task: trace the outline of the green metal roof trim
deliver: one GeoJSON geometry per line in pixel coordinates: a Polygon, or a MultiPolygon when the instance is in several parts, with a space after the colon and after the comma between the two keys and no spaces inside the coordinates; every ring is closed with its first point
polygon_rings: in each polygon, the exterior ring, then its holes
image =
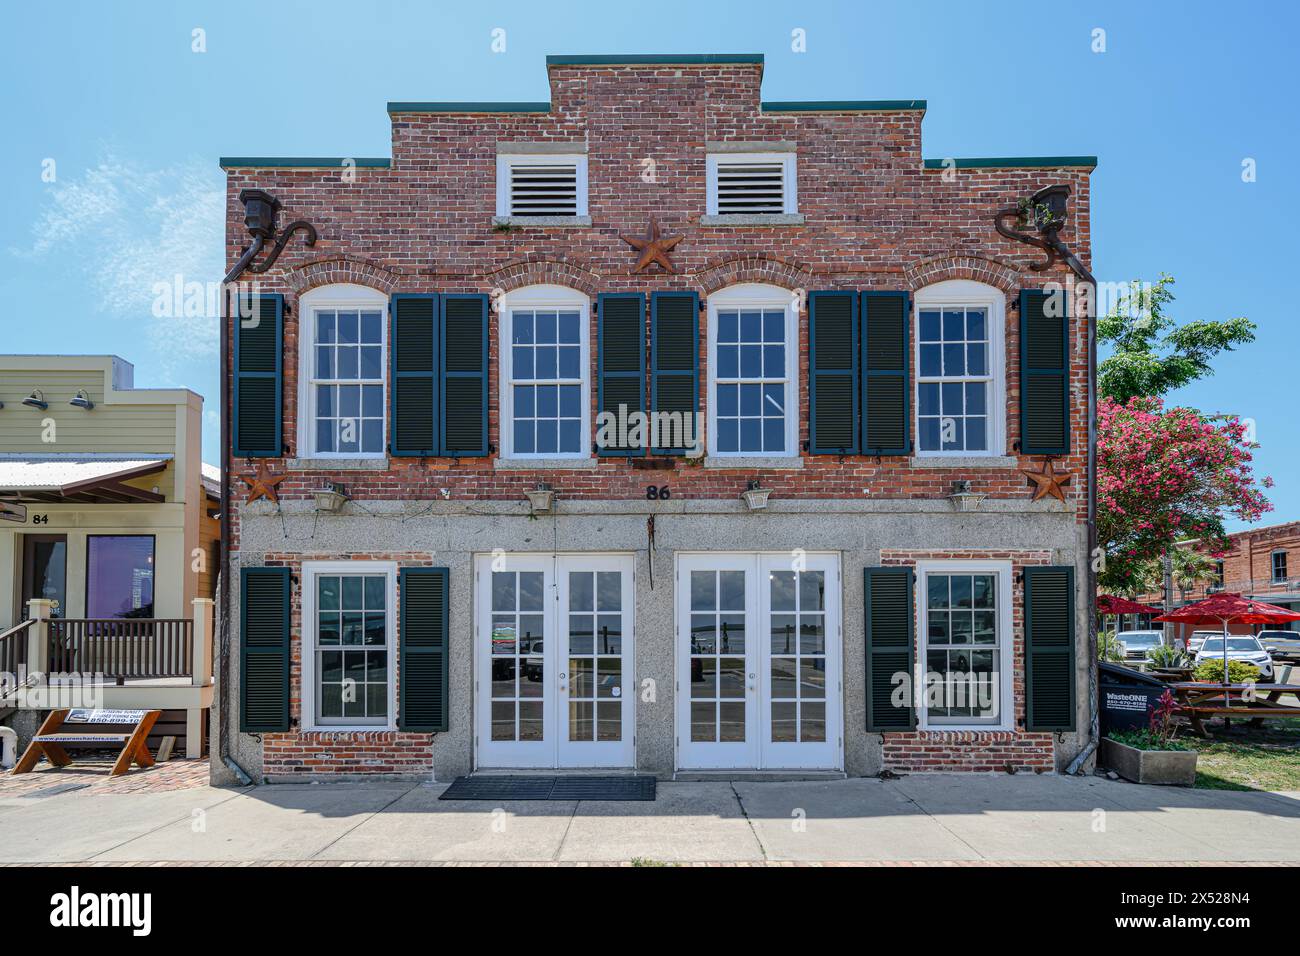
{"type": "Polygon", "coordinates": [[[550,113],[551,107],[549,102],[398,102],[389,101],[387,105],[387,112],[391,114],[412,112],[417,113],[550,113]]]}
{"type": "Polygon", "coordinates": [[[648,54],[608,55],[595,54],[591,55],[551,55],[546,57],[546,66],[569,65],[689,65],[764,64],[764,54],[648,54]]]}
{"type": "Polygon", "coordinates": [[[877,100],[869,101],[764,101],[760,104],[762,112],[863,112],[886,111],[925,111],[927,107],[927,100],[877,100]]]}
{"type": "Polygon", "coordinates": [[[260,167],[301,168],[341,168],[350,161],[355,168],[391,168],[391,158],[381,158],[335,157],[331,158],[313,157],[219,157],[220,168],[260,167]]]}
{"type": "Polygon", "coordinates": [[[940,169],[947,168],[944,163],[951,162],[954,168],[1043,168],[1076,167],[1095,168],[1098,164],[1097,156],[1057,156],[1053,157],[996,157],[974,158],[924,159],[924,169],[940,169]]]}

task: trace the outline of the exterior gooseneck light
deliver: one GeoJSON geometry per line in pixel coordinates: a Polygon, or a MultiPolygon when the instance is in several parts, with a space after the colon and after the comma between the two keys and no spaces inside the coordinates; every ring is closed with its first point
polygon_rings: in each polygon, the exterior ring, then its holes
{"type": "Polygon", "coordinates": [[[27,397],[22,400],[22,405],[43,410],[48,409],[48,403],[45,399],[43,393],[40,389],[34,389],[27,397]]]}
{"type": "Polygon", "coordinates": [[[318,237],[315,227],[305,220],[296,220],[287,225],[276,238],[276,221],[281,205],[280,200],[261,189],[244,189],[239,197],[245,208],[244,224],[253,241],[224,279],[224,283],[234,282],[244,271],[256,274],[263,273],[272,267],[295,231],[304,230],[306,246],[315,246],[318,237]],[[269,254],[261,262],[254,264],[253,260],[273,240],[274,245],[269,254]]]}
{"type": "Polygon", "coordinates": [[[72,407],[79,408],[89,411],[95,407],[93,402],[85,389],[78,389],[76,393],[69,403],[72,407]]]}

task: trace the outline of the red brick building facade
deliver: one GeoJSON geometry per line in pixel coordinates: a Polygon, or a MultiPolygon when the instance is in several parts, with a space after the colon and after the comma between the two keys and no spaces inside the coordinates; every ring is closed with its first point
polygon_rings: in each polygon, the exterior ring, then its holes
{"type": "Polygon", "coordinates": [[[762,57],[551,58],[549,104],[391,104],[392,159],[222,159],[228,176],[227,259],[233,265],[249,245],[242,192],[260,189],[280,202],[279,224],[303,219],[319,234],[312,248],[294,238],[258,283],[276,368],[256,372],[257,320],[228,321],[232,476],[268,469],[279,500],[246,502],[248,484],[232,477],[228,521],[230,656],[222,729],[230,755],[259,780],[378,773],[447,775],[500,766],[628,766],[659,774],[708,769],[811,769],[858,774],[884,769],[1052,769],[1069,761],[1086,739],[1086,557],[1087,315],[1063,320],[1064,445],[1047,455],[1027,455],[1022,413],[1039,353],[1024,335],[1023,296],[1069,280],[1067,268],[1030,269],[1040,254],[995,232],[994,214],[1047,186],[1069,186],[1069,216],[1060,238],[1088,263],[1090,158],[924,161],[921,140],[924,102],[772,103],[761,100],[762,57]],[[702,454],[608,454],[597,434],[620,301],[640,329],[642,409],[654,409],[676,372],[688,383],[702,454]],[[981,707],[884,706],[885,665],[915,680],[941,657],[993,694],[981,707]],[[901,419],[871,386],[885,304],[901,302],[901,419]],[[396,396],[428,379],[441,448],[400,449],[404,427],[423,413],[396,396]],[[1038,580],[1039,716],[1027,712],[1026,582],[1038,580]],[[563,215],[527,216],[527,176],[559,176],[563,215]],[[623,237],[644,236],[651,220],[672,244],[671,265],[635,270],[639,255],[623,237]],[[760,212],[727,213],[725,201],[752,181],[781,195],[760,212]],[[1039,472],[1050,457],[1065,495],[1034,500],[1024,470],[1039,472]],[[401,343],[432,321],[433,366],[410,372],[419,350],[401,343]],[[901,425],[901,447],[871,447],[870,428],[901,425]],[[426,684],[407,679],[408,652],[430,652],[426,684]],[[317,491],[338,483],[348,499],[337,511],[321,510],[317,491]],[[695,340],[671,338],[682,309],[693,310],[695,340]],[[451,435],[475,435],[481,415],[485,446],[447,448],[451,435]],[[843,332],[854,362],[836,363],[829,331],[843,332]],[[829,451],[812,423],[852,435],[829,451]],[[407,608],[407,583],[436,606],[426,613],[407,608]],[[958,511],[955,483],[966,482],[979,508],[958,511]],[[250,452],[255,416],[275,437],[250,452]],[[684,340],[686,372],[661,363],[684,340]],[[554,494],[549,510],[526,500],[542,484],[554,494]],[[750,511],[741,495],[766,490],[767,507],[750,511]],[[823,309],[822,355],[815,355],[817,308],[823,309]],[[258,376],[275,397],[259,407],[258,376]],[[763,411],[743,411],[752,392],[763,411]]]}

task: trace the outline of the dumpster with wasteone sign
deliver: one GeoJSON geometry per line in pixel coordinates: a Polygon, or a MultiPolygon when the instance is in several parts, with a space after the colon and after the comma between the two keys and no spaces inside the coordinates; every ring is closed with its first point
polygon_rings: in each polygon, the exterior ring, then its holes
{"type": "Polygon", "coordinates": [[[1167,688],[1165,682],[1133,669],[1109,662],[1099,662],[1100,725],[1103,736],[1112,730],[1146,729],[1149,725],[1149,714],[1167,688]]]}

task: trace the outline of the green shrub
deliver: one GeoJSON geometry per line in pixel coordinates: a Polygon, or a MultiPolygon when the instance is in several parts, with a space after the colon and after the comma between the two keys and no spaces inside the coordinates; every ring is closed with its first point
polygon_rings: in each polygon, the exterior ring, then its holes
{"type": "Polygon", "coordinates": [[[1126,660],[1124,647],[1116,638],[1116,633],[1112,631],[1098,633],[1098,659],[1109,662],[1122,663],[1126,660]]]}
{"type": "Polygon", "coordinates": [[[1171,738],[1164,738],[1145,729],[1138,730],[1114,730],[1106,734],[1109,738],[1119,743],[1141,750],[1158,750],[1189,751],[1196,748],[1182,741],[1171,738]]]}
{"type": "Polygon", "coordinates": [[[1191,658],[1182,651],[1172,645],[1162,644],[1151,650],[1148,654],[1148,658],[1155,666],[1163,668],[1180,668],[1190,666],[1191,658]]]}
{"type": "MultiPolygon", "coordinates": [[[[1228,664],[1228,682],[1232,684],[1239,684],[1258,681],[1260,673],[1259,668],[1245,661],[1229,659],[1228,664]]],[[[1196,667],[1193,673],[1196,680],[1217,683],[1223,682],[1224,664],[1222,658],[1209,658],[1201,661],[1196,667]]]]}

